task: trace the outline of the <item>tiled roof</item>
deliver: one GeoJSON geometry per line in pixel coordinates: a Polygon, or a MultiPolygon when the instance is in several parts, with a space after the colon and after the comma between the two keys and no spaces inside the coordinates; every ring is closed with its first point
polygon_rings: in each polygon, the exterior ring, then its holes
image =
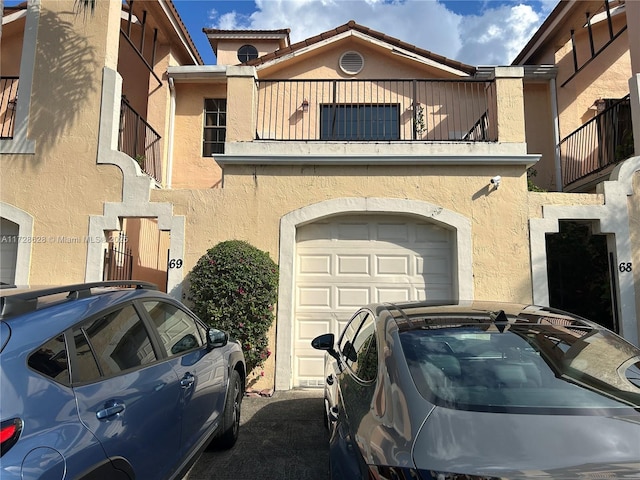
{"type": "Polygon", "coordinates": [[[438,55],[380,32],[358,24],[352,20],[345,24],[333,29],[280,49],[247,62],[244,64],[255,66],[271,61],[306,47],[323,41],[352,30],[382,41],[415,54],[461,71],[471,75],[476,71],[475,67],[438,55]]]}

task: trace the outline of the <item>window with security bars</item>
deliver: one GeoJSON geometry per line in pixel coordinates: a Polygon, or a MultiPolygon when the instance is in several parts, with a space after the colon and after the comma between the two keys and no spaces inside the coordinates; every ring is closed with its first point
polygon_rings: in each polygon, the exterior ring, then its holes
{"type": "Polygon", "coordinates": [[[400,139],[399,118],[399,104],[326,104],[321,106],[321,127],[320,136],[321,140],[396,140],[400,139]]]}
{"type": "Polygon", "coordinates": [[[209,157],[216,154],[223,154],[226,137],[226,99],[205,99],[204,106],[204,115],[205,119],[204,123],[203,140],[203,157],[209,157]]]}

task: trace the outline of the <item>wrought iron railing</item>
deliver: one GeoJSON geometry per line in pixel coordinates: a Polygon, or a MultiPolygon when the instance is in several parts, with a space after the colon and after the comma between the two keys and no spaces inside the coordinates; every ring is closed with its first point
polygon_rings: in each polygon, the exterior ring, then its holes
{"type": "Polygon", "coordinates": [[[13,138],[16,107],[17,105],[19,76],[4,76],[0,78],[0,138],[7,139],[13,138]]]}
{"type": "Polygon", "coordinates": [[[437,141],[488,142],[497,140],[495,116],[495,85],[493,81],[473,80],[342,80],[261,80],[257,82],[258,95],[256,136],[258,140],[391,141],[437,141]]]}
{"type": "Polygon", "coordinates": [[[104,248],[103,280],[131,280],[133,268],[133,256],[131,248],[128,247],[124,236],[120,235],[116,241],[109,243],[108,248],[104,248]]]}
{"type": "Polygon", "coordinates": [[[137,161],[143,171],[152,177],[158,182],[162,182],[162,175],[161,152],[160,145],[161,137],[131,106],[124,97],[121,103],[121,109],[118,150],[127,154],[137,161]]]}
{"type": "Polygon", "coordinates": [[[611,100],[605,101],[605,109],[596,116],[560,141],[560,149],[563,183],[564,187],[626,159],[634,155],[634,144],[629,95],[620,100],[611,100]]]}

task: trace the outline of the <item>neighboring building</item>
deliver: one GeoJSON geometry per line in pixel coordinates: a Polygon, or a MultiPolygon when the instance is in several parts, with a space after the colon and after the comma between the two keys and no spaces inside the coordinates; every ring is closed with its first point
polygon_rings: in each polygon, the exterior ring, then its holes
{"type": "Polygon", "coordinates": [[[556,234],[570,221],[589,228],[588,237],[604,238],[603,252],[611,318],[597,318],[637,344],[640,310],[640,248],[640,161],[624,135],[610,141],[611,124],[621,125],[621,98],[635,116],[640,115],[637,88],[640,65],[629,48],[638,34],[638,21],[625,25],[635,5],[619,5],[610,15],[614,33],[606,48],[620,53],[610,65],[596,58],[569,79],[565,30],[573,25],[577,52],[589,38],[575,18],[588,12],[594,40],[602,37],[601,2],[562,2],[511,66],[478,68],[445,58],[353,22],[292,45],[288,30],[248,31],[205,30],[219,64],[205,67],[170,1],[135,1],[132,12],[118,2],[97,2],[94,16],[74,16],[73,1],[31,0],[27,8],[4,12],[2,36],[2,96],[0,119],[9,131],[0,142],[2,236],[12,234],[25,241],[0,243],[3,282],[42,284],[76,282],[124,275],[154,281],[178,297],[186,293],[186,275],[207,249],[226,239],[242,239],[269,253],[280,266],[279,299],[270,360],[262,384],[280,389],[323,384],[322,359],[309,343],[316,334],[339,329],[361,303],[417,299],[492,299],[562,305],[571,304],[563,297],[555,300],[555,276],[546,274],[564,246],[556,234]],[[593,117],[599,127],[595,138],[605,142],[599,151],[626,149],[612,161],[603,153],[594,172],[578,169],[580,178],[566,178],[562,161],[582,165],[582,157],[566,152],[560,140],[593,117]],[[554,193],[528,192],[528,168],[538,171],[532,181],[554,193]],[[605,120],[585,104],[603,98],[605,120]],[[594,88],[613,66],[621,73],[594,88]],[[116,252],[125,239],[130,256],[116,252]]]}

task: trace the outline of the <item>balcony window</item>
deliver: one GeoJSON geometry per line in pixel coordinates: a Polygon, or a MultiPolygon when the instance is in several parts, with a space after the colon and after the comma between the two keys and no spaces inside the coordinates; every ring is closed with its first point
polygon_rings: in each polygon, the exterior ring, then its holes
{"type": "Polygon", "coordinates": [[[205,118],[203,136],[203,157],[209,157],[215,154],[224,154],[224,145],[226,137],[226,99],[205,99],[204,106],[204,116],[205,118]]]}
{"type": "Polygon", "coordinates": [[[322,104],[320,108],[321,125],[320,140],[330,140],[347,141],[352,140],[369,141],[376,140],[387,141],[400,139],[400,119],[399,114],[400,108],[399,104],[322,104]]]}

